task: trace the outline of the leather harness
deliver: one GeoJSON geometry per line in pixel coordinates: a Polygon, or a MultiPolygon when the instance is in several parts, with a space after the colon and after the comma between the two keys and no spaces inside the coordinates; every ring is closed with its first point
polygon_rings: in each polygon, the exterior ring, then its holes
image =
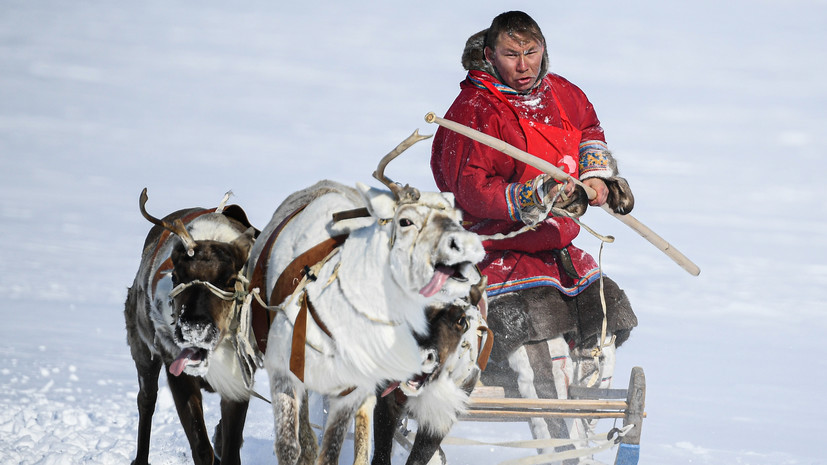
{"type": "MultiPolygon", "coordinates": [[[[279,276],[270,294],[264,297],[268,306],[274,304],[278,305],[295,292],[298,286],[304,278],[315,280],[315,276],[308,274],[310,267],[319,263],[346,240],[347,235],[338,235],[325,240],[295,258],[279,276]]],[[[290,358],[290,369],[303,383],[304,377],[307,314],[309,313],[320,330],[333,340],[333,335],[318,315],[310,301],[303,292],[299,297],[301,304],[294,326],[290,358]]],[[[275,241],[284,228],[304,207],[301,207],[283,220],[269,236],[254,267],[250,283],[251,288],[265,289],[269,255],[275,241]]],[[[275,314],[260,304],[257,300],[253,300],[251,310],[253,331],[260,351],[265,354],[269,330],[275,314]]]]}
{"type": "MultiPolygon", "coordinates": [[[[279,276],[269,296],[265,295],[267,305],[278,304],[294,293],[304,278],[311,280],[317,279],[310,273],[310,268],[326,258],[347,239],[348,235],[344,234],[327,239],[301,254],[292,261],[279,276]]],[[[321,319],[305,293],[300,293],[300,309],[294,322],[293,336],[291,341],[290,370],[300,381],[304,382],[306,343],[306,329],[308,312],[322,332],[333,340],[333,335],[321,319]]],[[[275,241],[284,228],[305,206],[302,206],[287,217],[276,227],[267,239],[253,270],[250,282],[250,289],[256,288],[265,289],[269,255],[275,241]]],[[[251,318],[254,335],[260,351],[265,354],[269,331],[275,314],[254,299],[251,305],[251,318]]],[[[493,344],[493,335],[487,325],[483,325],[489,336],[482,344],[482,334],[478,338],[478,345],[482,346],[478,359],[481,363],[480,369],[484,370],[493,344]]],[[[367,213],[364,208],[333,215],[335,220],[363,216],[367,213]]],[[[338,396],[344,396],[353,391],[355,386],[341,392],[338,396]]]]}
{"type": "MultiPolygon", "coordinates": [[[[309,267],[320,262],[345,241],[347,235],[331,237],[295,258],[279,277],[270,295],[269,302],[283,302],[288,296],[292,295],[303,279],[316,280],[315,276],[308,274],[309,267]]],[[[306,293],[302,292],[300,297],[301,305],[294,324],[290,358],[290,369],[303,383],[304,377],[307,318],[308,312],[320,330],[333,340],[334,338],[331,332],[319,317],[311,302],[307,297],[306,293]]]]}

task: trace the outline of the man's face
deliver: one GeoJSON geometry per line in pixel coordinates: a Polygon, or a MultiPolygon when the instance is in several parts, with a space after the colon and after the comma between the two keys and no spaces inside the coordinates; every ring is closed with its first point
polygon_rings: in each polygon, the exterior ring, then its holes
{"type": "Polygon", "coordinates": [[[493,50],[489,48],[485,48],[485,56],[497,70],[504,84],[520,92],[524,92],[530,89],[537,80],[543,57],[543,46],[534,39],[509,36],[505,33],[501,33],[493,50]]]}

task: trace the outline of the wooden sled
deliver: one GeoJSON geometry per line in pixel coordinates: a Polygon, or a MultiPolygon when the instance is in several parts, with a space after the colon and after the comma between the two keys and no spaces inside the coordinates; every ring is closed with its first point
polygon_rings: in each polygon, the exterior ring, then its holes
{"type": "Polygon", "coordinates": [[[642,367],[634,367],[631,371],[628,389],[601,389],[572,386],[569,391],[569,399],[539,399],[505,398],[503,388],[495,386],[479,386],[472,392],[468,412],[461,417],[461,421],[487,421],[491,422],[526,421],[530,418],[580,418],[585,419],[622,418],[625,434],[619,437],[618,451],[614,461],[615,465],[638,465],[642,421],[645,416],[645,377],[642,367]]]}

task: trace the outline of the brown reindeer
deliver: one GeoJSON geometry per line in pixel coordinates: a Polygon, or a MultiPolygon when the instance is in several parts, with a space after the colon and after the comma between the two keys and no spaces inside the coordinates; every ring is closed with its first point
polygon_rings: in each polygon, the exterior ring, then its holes
{"type": "Polygon", "coordinates": [[[483,277],[476,286],[472,287],[469,299],[458,299],[453,302],[432,304],[426,310],[429,322],[429,336],[418,338],[421,347],[434,350],[438,358],[437,366],[429,373],[424,373],[403,383],[392,383],[383,390],[377,390],[378,399],[374,411],[374,438],[375,442],[372,465],[390,465],[394,434],[404,414],[417,421],[418,428],[414,442],[407,460],[406,465],[427,465],[438,449],[445,463],[440,445],[467,406],[470,394],[478,380],[487,360],[487,350],[479,346],[482,341],[492,342],[490,335],[482,332],[487,329],[483,316],[487,306],[485,287],[487,280],[483,277]]]}
{"type": "Polygon", "coordinates": [[[139,420],[135,465],[147,465],[152,419],[156,402],[160,369],[163,363],[179,417],[191,447],[194,464],[239,464],[242,435],[255,367],[260,356],[254,347],[244,303],[248,293],[243,271],[256,234],[239,206],[207,210],[199,208],[179,210],[158,221],[144,210],[147,197],[145,188],[140,197],[140,211],[153,225],[145,241],[141,262],[133,284],[129,289],[124,310],[128,342],[137,369],[139,384],[138,402],[139,420]],[[210,443],[203,415],[201,388],[221,395],[221,419],[215,431],[215,452],[210,443]]]}

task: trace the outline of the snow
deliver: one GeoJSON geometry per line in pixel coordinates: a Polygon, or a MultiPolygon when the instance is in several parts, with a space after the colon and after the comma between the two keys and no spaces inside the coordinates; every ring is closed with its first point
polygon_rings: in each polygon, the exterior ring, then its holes
{"type": "MultiPolygon", "coordinates": [[[[148,224],[136,207],[141,188],[149,187],[148,211],[157,215],[190,206],[215,206],[230,188],[255,225],[263,228],[281,198],[322,178],[376,184],[370,176],[379,158],[414,130],[435,131],[422,119],[427,112],[445,113],[463,76],[458,59],[465,40],[504,8],[502,2],[477,1],[472,8],[430,2],[407,5],[251,1],[233,5],[218,1],[74,2],[4,0],[0,22],[0,312],[0,464],[127,464],[135,453],[137,380],[125,338],[122,304],[137,267],[148,224]]],[[[549,41],[551,68],[582,87],[595,105],[613,150],[638,199],[633,215],[690,257],[703,271],[692,278],[635,233],[597,209],[583,219],[592,227],[617,239],[603,250],[603,267],[627,291],[641,323],[619,352],[615,387],[625,387],[632,366],[643,366],[648,382],[640,464],[827,464],[819,439],[827,413],[821,400],[827,369],[819,348],[827,327],[827,246],[821,234],[827,225],[822,152],[815,147],[827,121],[827,31],[823,26],[827,4],[817,0],[770,1],[610,2],[512,4],[537,18],[549,41]]],[[[156,465],[189,463],[189,449],[166,385],[162,380],[149,459],[156,465]]],[[[274,463],[271,407],[254,398],[249,412],[242,458],[247,463],[274,463]]],[[[388,167],[388,176],[424,189],[434,189],[428,166],[429,145],[421,142],[388,167]]],[[[529,439],[523,425],[461,423],[452,435],[484,441],[529,439]]],[[[520,454],[493,446],[450,446],[450,464],[495,463],[520,454]]],[[[217,398],[206,396],[207,423],[218,421],[217,398]]],[[[596,256],[598,241],[583,234],[576,243],[596,256]]],[[[267,393],[267,378],[258,376],[257,390],[267,393]]]]}

